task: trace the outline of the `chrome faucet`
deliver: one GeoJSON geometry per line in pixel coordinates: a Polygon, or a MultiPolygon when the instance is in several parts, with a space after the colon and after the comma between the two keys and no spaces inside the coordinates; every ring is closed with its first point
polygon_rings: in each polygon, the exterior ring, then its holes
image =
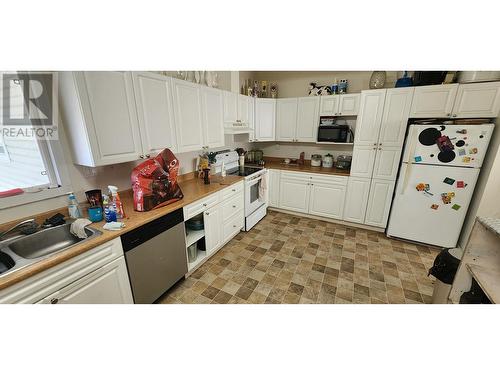
{"type": "Polygon", "coordinates": [[[38,229],[38,225],[35,220],[36,219],[31,218],[33,219],[28,219],[21,222],[15,225],[9,229],[5,231],[0,233],[0,240],[7,234],[17,230],[24,234],[30,234],[34,233],[38,229]]]}

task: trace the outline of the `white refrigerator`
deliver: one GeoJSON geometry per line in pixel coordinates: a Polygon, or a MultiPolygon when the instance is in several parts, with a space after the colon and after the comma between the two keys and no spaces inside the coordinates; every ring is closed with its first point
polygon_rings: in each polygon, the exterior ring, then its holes
{"type": "Polygon", "coordinates": [[[446,248],[456,247],[463,223],[488,146],[493,129],[493,124],[482,124],[480,125],[410,125],[389,219],[387,234],[391,236],[446,248]]]}

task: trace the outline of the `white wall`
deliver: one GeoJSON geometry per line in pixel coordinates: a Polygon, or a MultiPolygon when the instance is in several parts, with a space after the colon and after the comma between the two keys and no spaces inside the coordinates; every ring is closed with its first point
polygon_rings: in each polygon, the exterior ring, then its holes
{"type": "MultiPolygon", "coordinates": [[[[331,85],[335,79],[348,79],[348,93],[358,93],[369,88],[369,81],[373,71],[278,71],[256,71],[252,72],[240,72],[240,84],[246,78],[250,78],[253,80],[266,80],[270,82],[277,82],[278,86],[278,98],[308,96],[309,82],[315,82],[320,85],[329,84],[331,85]]],[[[387,71],[387,78],[385,88],[393,87],[398,77],[402,75],[403,72],[387,71]]]]}

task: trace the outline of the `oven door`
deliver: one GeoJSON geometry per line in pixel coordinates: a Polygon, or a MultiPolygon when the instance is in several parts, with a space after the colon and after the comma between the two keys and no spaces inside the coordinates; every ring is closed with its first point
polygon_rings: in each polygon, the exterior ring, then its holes
{"type": "Polygon", "coordinates": [[[259,200],[259,190],[262,178],[262,176],[257,176],[252,179],[248,181],[246,181],[245,186],[245,216],[249,216],[251,214],[261,206],[266,204],[265,200],[259,200]]]}

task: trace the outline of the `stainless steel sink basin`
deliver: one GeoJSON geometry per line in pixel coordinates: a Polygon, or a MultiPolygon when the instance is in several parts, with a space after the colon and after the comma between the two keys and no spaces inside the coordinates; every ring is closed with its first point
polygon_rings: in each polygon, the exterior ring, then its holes
{"type": "Polygon", "coordinates": [[[101,234],[100,231],[87,227],[85,230],[88,236],[85,240],[77,237],[70,232],[70,223],[42,230],[33,234],[21,236],[0,242],[0,277],[10,272],[35,262],[45,257],[67,249],[75,245],[93,238],[101,234]]]}

